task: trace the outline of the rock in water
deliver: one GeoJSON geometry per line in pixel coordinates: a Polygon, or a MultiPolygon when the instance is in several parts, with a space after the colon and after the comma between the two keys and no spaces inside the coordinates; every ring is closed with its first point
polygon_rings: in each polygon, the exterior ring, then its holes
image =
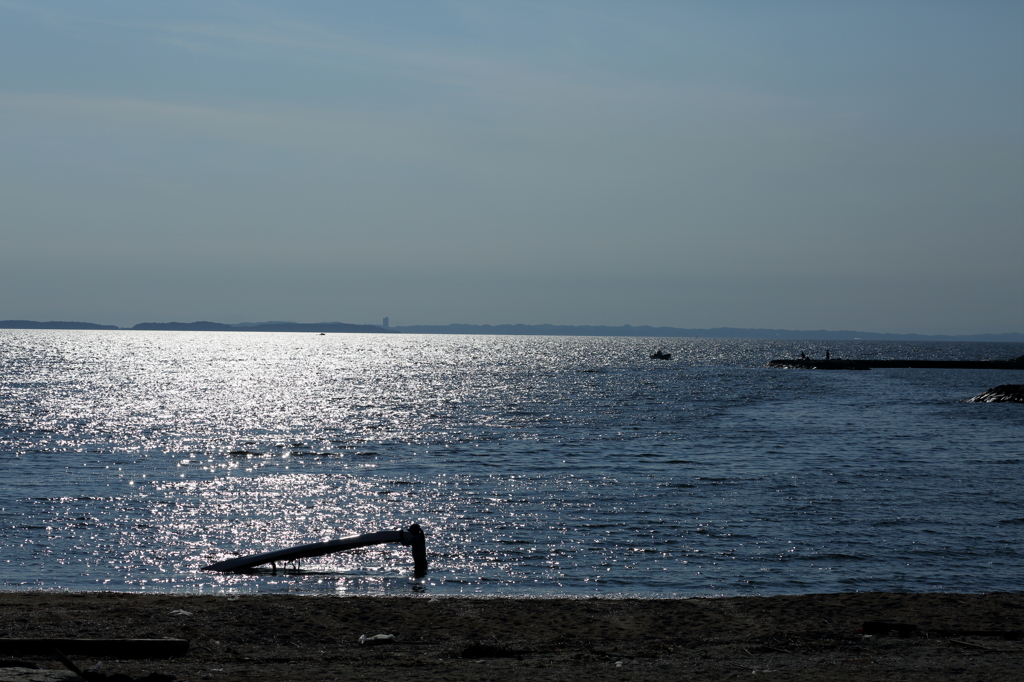
{"type": "Polygon", "coordinates": [[[1008,384],[998,386],[989,390],[970,399],[968,402],[1003,402],[1024,403],[1024,384],[1008,384]]]}

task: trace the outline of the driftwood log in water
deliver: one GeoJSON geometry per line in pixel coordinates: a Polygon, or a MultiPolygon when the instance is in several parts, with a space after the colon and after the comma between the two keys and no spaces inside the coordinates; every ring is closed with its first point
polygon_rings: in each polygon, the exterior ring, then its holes
{"type": "Polygon", "coordinates": [[[348,537],[330,541],[309,544],[221,561],[204,567],[203,570],[226,572],[240,572],[270,563],[276,567],[276,563],[294,562],[304,558],[312,558],[347,550],[380,544],[396,542],[411,547],[415,570],[418,575],[424,574],[428,566],[425,545],[425,535],[421,527],[414,523],[407,530],[383,531],[348,537]]]}

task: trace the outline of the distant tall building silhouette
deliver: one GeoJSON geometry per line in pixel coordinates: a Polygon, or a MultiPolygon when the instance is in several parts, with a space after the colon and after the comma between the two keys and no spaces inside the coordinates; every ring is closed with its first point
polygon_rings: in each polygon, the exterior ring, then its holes
{"type": "Polygon", "coordinates": [[[389,328],[389,319],[386,315],[383,319],[383,325],[382,325],[385,329],[389,328]]]}

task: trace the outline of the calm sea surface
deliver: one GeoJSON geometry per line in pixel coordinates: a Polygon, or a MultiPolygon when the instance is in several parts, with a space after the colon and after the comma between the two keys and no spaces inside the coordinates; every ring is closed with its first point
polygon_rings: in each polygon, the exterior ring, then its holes
{"type": "Polygon", "coordinates": [[[616,595],[659,596],[770,594],[865,590],[982,591],[1024,590],[1024,404],[968,404],[964,400],[1000,383],[1024,383],[1024,371],[913,370],[830,371],[768,369],[767,360],[807,353],[855,358],[1000,359],[1024,355],[1024,344],[765,341],[740,340],[93,331],[0,331],[0,588],[183,592],[280,592],[338,594],[616,595]],[[386,545],[310,560],[296,570],[224,576],[199,570],[212,561],[364,532],[403,528],[414,521],[425,527],[431,568],[426,577],[414,578],[408,548],[386,545]],[[674,356],[667,362],[647,358],[659,345],[674,356]]]}

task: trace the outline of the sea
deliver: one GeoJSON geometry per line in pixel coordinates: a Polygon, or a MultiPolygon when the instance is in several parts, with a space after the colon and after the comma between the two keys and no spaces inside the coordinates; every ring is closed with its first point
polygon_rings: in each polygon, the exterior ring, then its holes
{"type": "Polygon", "coordinates": [[[672,597],[888,591],[969,593],[1024,590],[1024,405],[966,402],[1000,383],[1024,383],[1024,371],[896,369],[829,371],[769,368],[769,360],[800,355],[835,358],[1008,359],[1024,354],[1024,344],[659,338],[217,332],[1,330],[0,335],[0,590],[104,591],[197,594],[282,593],[322,595],[462,595],[500,597],[672,597]],[[425,530],[430,570],[416,575],[407,546],[384,544],[231,575],[202,570],[215,561],[370,532],[405,528],[416,522],[425,530]],[[668,362],[649,358],[659,347],[673,356],[668,362]]]}

